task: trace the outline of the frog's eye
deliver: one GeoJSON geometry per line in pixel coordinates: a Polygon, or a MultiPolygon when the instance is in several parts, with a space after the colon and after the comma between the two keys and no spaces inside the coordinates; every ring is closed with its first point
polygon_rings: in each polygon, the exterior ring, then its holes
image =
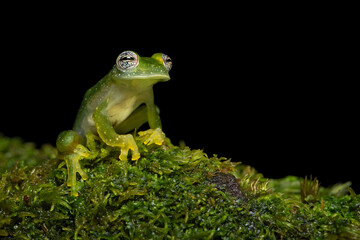
{"type": "Polygon", "coordinates": [[[167,69],[169,71],[171,70],[172,66],[172,62],[171,58],[167,55],[166,54],[162,54],[162,57],[164,65],[167,69]]]}
{"type": "Polygon", "coordinates": [[[139,63],[139,59],[138,55],[134,52],[130,51],[123,51],[118,57],[116,61],[117,67],[118,69],[122,71],[131,70],[137,67],[138,63],[139,63]]]}

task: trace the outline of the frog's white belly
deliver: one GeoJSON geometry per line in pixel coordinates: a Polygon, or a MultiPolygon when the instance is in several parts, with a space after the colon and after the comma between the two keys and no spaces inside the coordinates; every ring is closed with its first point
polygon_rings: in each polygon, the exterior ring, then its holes
{"type": "MultiPolygon", "coordinates": [[[[110,103],[107,110],[108,117],[113,126],[124,121],[139,105],[138,98],[135,96],[132,97],[126,98],[121,99],[121,101],[116,101],[115,100],[113,104],[110,103]]],[[[92,113],[88,115],[86,123],[83,127],[83,129],[87,129],[87,128],[94,133],[96,133],[96,129],[94,120],[93,119],[93,111],[90,112],[92,113]]],[[[85,131],[84,134],[86,134],[85,131]]]]}
{"type": "Polygon", "coordinates": [[[122,122],[138,107],[136,103],[137,101],[137,99],[134,95],[133,97],[125,99],[119,103],[113,105],[108,108],[108,115],[110,122],[114,125],[115,125],[122,122]]]}

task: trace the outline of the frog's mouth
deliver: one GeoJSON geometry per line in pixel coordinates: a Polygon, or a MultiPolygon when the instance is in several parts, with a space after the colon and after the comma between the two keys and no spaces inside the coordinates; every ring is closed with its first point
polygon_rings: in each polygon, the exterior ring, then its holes
{"type": "Polygon", "coordinates": [[[160,81],[162,82],[170,80],[170,76],[167,74],[158,74],[154,75],[130,75],[123,77],[125,76],[117,77],[112,78],[117,81],[140,81],[138,80],[145,81],[154,81],[158,82],[160,81]]]}
{"type": "Polygon", "coordinates": [[[165,82],[169,80],[170,80],[170,76],[165,74],[159,74],[157,75],[153,75],[149,76],[144,75],[144,76],[141,75],[128,77],[122,78],[121,79],[115,78],[114,80],[120,84],[118,85],[125,85],[123,84],[136,88],[146,88],[151,86],[157,83],[158,82],[165,82]]]}
{"type": "Polygon", "coordinates": [[[159,82],[165,82],[171,79],[169,75],[153,75],[151,76],[140,76],[131,80],[133,86],[140,88],[144,88],[149,87],[159,82]]]}
{"type": "Polygon", "coordinates": [[[162,75],[158,74],[160,75],[144,76],[138,76],[133,78],[133,80],[140,80],[147,81],[147,80],[151,81],[160,82],[164,82],[170,80],[170,76],[168,75],[162,75]]]}

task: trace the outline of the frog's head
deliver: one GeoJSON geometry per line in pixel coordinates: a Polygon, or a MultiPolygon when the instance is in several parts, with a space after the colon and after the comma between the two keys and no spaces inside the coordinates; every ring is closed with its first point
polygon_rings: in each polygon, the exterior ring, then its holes
{"type": "Polygon", "coordinates": [[[145,88],[151,86],[156,83],[162,81],[167,81],[170,79],[169,72],[172,66],[172,62],[170,58],[166,55],[162,53],[156,53],[150,57],[141,57],[136,53],[132,51],[124,51],[117,57],[115,65],[110,73],[113,80],[116,83],[120,85],[126,85],[138,88],[145,88]]]}

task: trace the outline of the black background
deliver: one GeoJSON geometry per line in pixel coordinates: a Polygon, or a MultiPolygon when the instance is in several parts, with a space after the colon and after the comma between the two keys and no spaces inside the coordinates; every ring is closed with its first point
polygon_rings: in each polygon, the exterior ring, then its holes
{"type": "MultiPolygon", "coordinates": [[[[358,147],[358,104],[355,83],[359,80],[348,73],[354,71],[352,35],[335,19],[299,17],[267,15],[239,16],[230,15],[225,18],[214,15],[197,18],[195,13],[188,13],[194,18],[173,20],[164,15],[146,17],[138,24],[129,19],[119,16],[118,21],[99,22],[96,14],[68,22],[67,12],[54,16],[49,14],[37,16],[31,15],[23,18],[17,23],[3,23],[2,30],[1,59],[0,132],[7,136],[17,136],[40,145],[46,143],[54,144],[58,133],[71,127],[85,91],[102,78],[112,67],[118,54],[125,50],[133,50],[144,56],[150,56],[156,52],[164,52],[172,58],[174,65],[170,73],[172,81],[157,84],[154,88],[156,104],[160,107],[164,131],[176,145],[182,139],[189,147],[203,149],[208,155],[217,154],[252,166],[269,178],[276,178],[292,175],[317,177],[322,185],[326,186],[340,182],[352,181],[354,190],[360,192],[357,164],[359,160],[358,147]]],[[[21,14],[11,17],[17,20],[21,14]]]]}

